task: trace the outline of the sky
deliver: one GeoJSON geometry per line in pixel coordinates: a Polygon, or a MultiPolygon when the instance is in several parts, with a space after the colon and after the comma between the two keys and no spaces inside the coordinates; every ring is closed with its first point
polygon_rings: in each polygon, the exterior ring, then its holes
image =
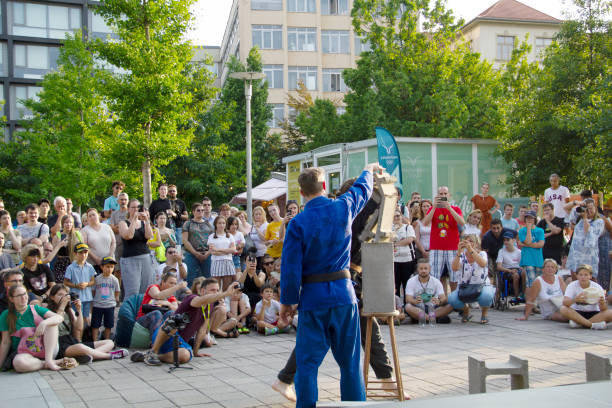
{"type": "MultiPolygon", "coordinates": [[[[208,45],[219,46],[220,47],[232,4],[232,0],[200,0],[191,8],[195,18],[192,30],[189,32],[187,37],[196,45],[208,45]]],[[[447,0],[447,7],[454,11],[455,16],[463,18],[466,23],[494,4],[498,0],[447,0]]],[[[550,15],[556,18],[562,19],[564,15],[564,11],[568,10],[571,4],[570,0],[521,0],[521,2],[540,11],[550,15]]]]}

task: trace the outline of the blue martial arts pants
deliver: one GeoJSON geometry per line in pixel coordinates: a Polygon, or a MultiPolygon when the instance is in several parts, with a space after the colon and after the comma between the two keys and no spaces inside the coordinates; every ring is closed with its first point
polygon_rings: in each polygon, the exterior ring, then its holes
{"type": "Polygon", "coordinates": [[[330,347],[334,357],[340,368],[341,377],[340,384],[342,401],[365,401],[365,390],[363,374],[360,364],[360,329],[358,304],[352,304],[323,309],[304,311],[299,311],[299,323],[295,349],[296,353],[297,370],[295,378],[295,386],[297,398],[296,408],[309,407],[315,407],[318,399],[317,379],[318,369],[330,347]]]}

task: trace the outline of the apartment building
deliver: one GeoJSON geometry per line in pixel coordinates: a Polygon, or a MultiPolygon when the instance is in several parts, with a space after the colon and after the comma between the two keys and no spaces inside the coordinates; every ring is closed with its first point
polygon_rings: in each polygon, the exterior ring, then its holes
{"type": "Polygon", "coordinates": [[[264,65],[264,72],[267,76],[269,88],[269,102],[273,108],[274,117],[269,124],[271,128],[278,128],[278,124],[291,113],[286,103],[288,93],[295,90],[300,79],[315,98],[341,99],[347,89],[341,74],[345,68],[354,68],[356,59],[368,47],[354,34],[350,14],[353,0],[234,0],[232,6],[221,47],[219,67],[220,83],[223,84],[227,78],[228,73],[226,64],[231,56],[237,56],[241,61],[245,61],[251,48],[255,45],[259,47],[264,65]]]}
{"type": "Polygon", "coordinates": [[[461,30],[462,35],[470,44],[472,50],[481,53],[481,58],[492,62],[495,68],[498,68],[510,59],[514,48],[528,36],[527,40],[532,48],[528,56],[530,62],[540,60],[544,49],[551,44],[555,35],[559,31],[562,21],[546,14],[515,0],[500,0],[463,26],[461,30]]]}

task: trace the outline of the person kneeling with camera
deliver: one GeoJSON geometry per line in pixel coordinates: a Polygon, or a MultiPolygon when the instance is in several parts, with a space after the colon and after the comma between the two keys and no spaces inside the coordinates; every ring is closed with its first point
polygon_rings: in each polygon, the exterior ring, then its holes
{"type": "MultiPolygon", "coordinates": [[[[208,335],[209,328],[214,328],[215,318],[217,314],[225,316],[227,312],[223,306],[219,307],[225,297],[231,296],[237,292],[239,286],[236,282],[230,285],[226,291],[220,293],[218,280],[210,277],[203,282],[197,295],[193,294],[186,297],[179,306],[176,311],[165,320],[160,327],[155,330],[152,336],[153,346],[147,353],[135,352],[132,361],[143,361],[148,365],[159,366],[162,362],[173,363],[173,341],[172,337],[178,330],[179,338],[178,363],[183,364],[188,362],[194,357],[206,357],[211,355],[199,352],[200,345],[208,335]],[[196,336],[193,349],[186,341],[196,336]]],[[[229,320],[230,324],[236,325],[234,320],[229,320]]]]}

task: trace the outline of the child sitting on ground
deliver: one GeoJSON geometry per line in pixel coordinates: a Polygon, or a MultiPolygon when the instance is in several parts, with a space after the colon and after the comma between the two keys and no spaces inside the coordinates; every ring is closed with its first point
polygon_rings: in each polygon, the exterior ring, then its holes
{"type": "Polygon", "coordinates": [[[104,257],[101,262],[102,273],[94,278],[95,283],[93,289],[93,298],[92,321],[91,325],[92,329],[92,336],[95,342],[98,340],[98,334],[104,320],[104,339],[110,339],[111,330],[114,326],[114,312],[120,296],[120,287],[118,279],[113,274],[114,268],[117,263],[112,257],[104,257]]]}
{"type": "Polygon", "coordinates": [[[261,288],[261,293],[262,299],[256,304],[255,311],[256,315],[258,332],[265,335],[272,335],[281,332],[287,332],[291,329],[285,323],[279,320],[280,307],[280,303],[273,299],[274,289],[270,284],[264,284],[261,288]]]}
{"type": "Polygon", "coordinates": [[[239,288],[239,291],[225,298],[225,302],[227,310],[227,314],[228,318],[233,318],[237,320],[237,329],[240,334],[247,334],[251,332],[247,327],[247,317],[252,313],[248,296],[242,292],[242,288],[239,288]]]}

